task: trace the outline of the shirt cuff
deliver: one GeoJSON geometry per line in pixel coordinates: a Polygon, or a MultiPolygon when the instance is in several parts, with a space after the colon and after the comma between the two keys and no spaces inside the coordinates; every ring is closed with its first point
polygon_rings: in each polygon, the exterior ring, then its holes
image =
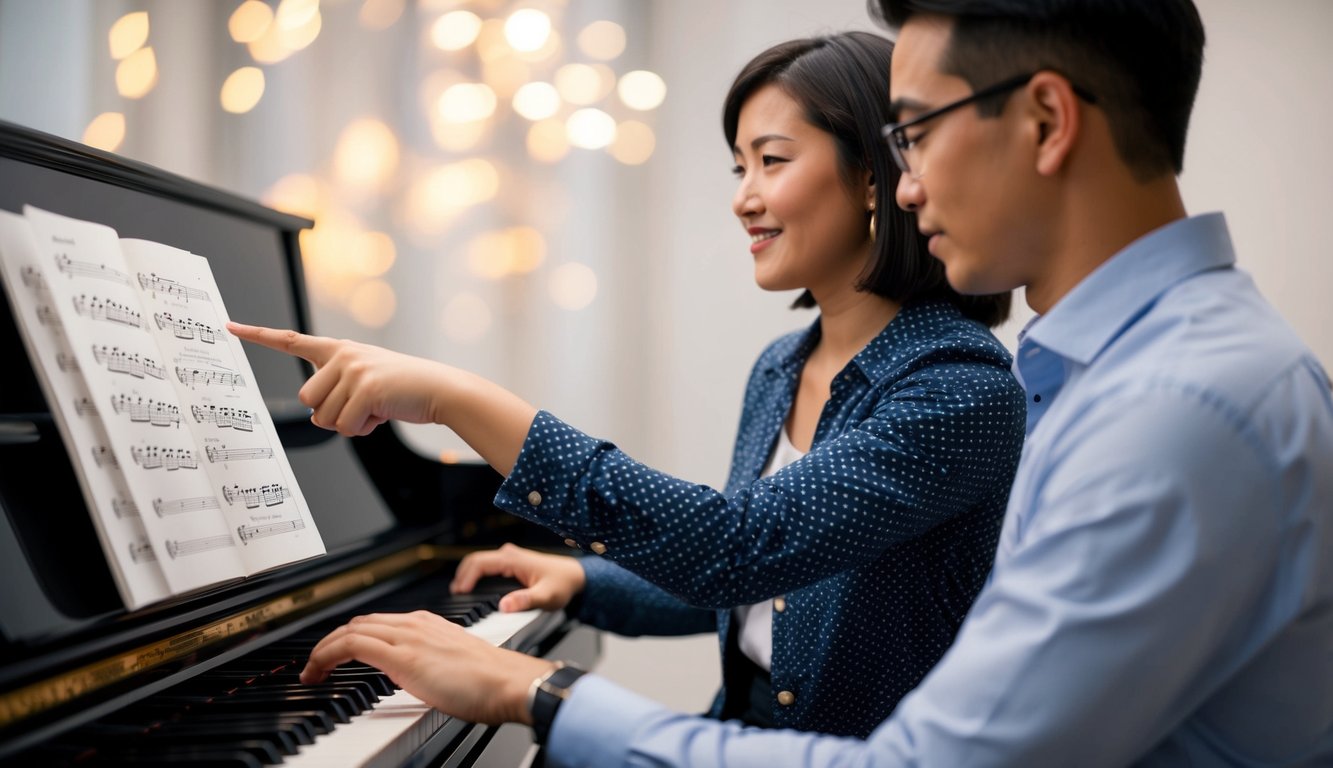
{"type": "Polygon", "coordinates": [[[674,713],[657,703],[628,691],[601,677],[589,674],[579,679],[570,690],[570,696],[561,705],[553,722],[546,748],[548,766],[595,766],[625,764],[628,759],[633,738],[651,722],[671,717],[674,713]]]}
{"type": "Polygon", "coordinates": [[[567,539],[570,535],[560,529],[561,512],[568,509],[575,496],[578,484],[603,443],[569,426],[543,409],[535,416],[513,468],[498,490],[494,500],[495,505],[503,510],[551,529],[567,539]]]}

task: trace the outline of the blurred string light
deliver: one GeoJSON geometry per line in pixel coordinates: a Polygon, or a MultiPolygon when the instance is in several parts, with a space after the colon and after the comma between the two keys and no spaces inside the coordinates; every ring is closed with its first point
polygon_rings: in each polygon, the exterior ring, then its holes
{"type": "MultiPolygon", "coordinates": [[[[438,156],[416,156],[412,165],[423,169],[404,179],[403,143],[392,126],[370,115],[355,116],[342,127],[328,163],[327,178],[303,173],[283,177],[263,196],[267,205],[314,219],[315,226],[300,236],[308,279],[320,300],[339,305],[359,323],[376,328],[390,321],[397,305],[392,288],[383,278],[396,260],[396,246],[390,234],[371,230],[351,210],[388,202],[396,206],[397,223],[415,237],[436,238],[454,226],[466,211],[500,201],[503,188],[533,186],[522,167],[505,171],[481,153],[502,151],[501,142],[518,137],[529,159],[542,166],[562,162],[577,151],[602,151],[626,167],[650,160],[657,142],[647,114],[665,102],[666,83],[648,70],[623,71],[617,64],[628,45],[624,26],[603,18],[574,28],[561,21],[567,0],[325,0],[325,9],[319,0],[230,0],[225,32],[251,61],[230,72],[219,87],[218,102],[223,112],[243,116],[263,103],[269,69],[308,49],[320,38],[327,12],[347,10],[366,31],[389,30],[411,14],[422,22],[423,39],[442,61],[419,84],[420,105],[438,156]]],[[[548,298],[558,307],[573,311],[588,306],[597,295],[597,274],[585,264],[547,265],[546,236],[531,226],[501,226],[474,233],[461,252],[469,272],[485,281],[502,281],[544,270],[548,298]]],[[[124,99],[140,99],[152,92],[160,77],[147,11],[122,14],[108,30],[108,49],[116,65],[115,88],[124,99]]],[[[476,340],[491,327],[491,310],[479,295],[461,294],[448,301],[440,323],[451,339],[476,340]]],[[[84,143],[113,152],[124,143],[127,129],[123,111],[107,111],[90,121],[84,133],[84,143]]]]}

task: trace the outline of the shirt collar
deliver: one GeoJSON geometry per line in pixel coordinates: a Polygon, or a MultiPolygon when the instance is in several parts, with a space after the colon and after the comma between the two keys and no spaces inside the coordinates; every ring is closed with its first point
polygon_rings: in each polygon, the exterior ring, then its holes
{"type": "Polygon", "coordinates": [[[1032,321],[1023,331],[1023,342],[1031,341],[1066,358],[1085,365],[1091,362],[1121,330],[1179,281],[1205,271],[1235,265],[1235,255],[1223,213],[1210,213],[1178,220],[1161,227],[1134,241],[1088,275],[1046,313],[1032,321]]]}

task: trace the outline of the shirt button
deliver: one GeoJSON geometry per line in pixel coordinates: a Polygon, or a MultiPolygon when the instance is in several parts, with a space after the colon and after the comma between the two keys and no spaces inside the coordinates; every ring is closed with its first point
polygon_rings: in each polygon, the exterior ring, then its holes
{"type": "Polygon", "coordinates": [[[570,538],[564,538],[564,544],[569,547],[574,548],[578,548],[578,543],[574,539],[570,538]]]}
{"type": "Polygon", "coordinates": [[[773,607],[775,611],[780,613],[785,611],[786,605],[785,597],[779,596],[773,599],[773,607]]]}
{"type": "Polygon", "coordinates": [[[589,547],[595,554],[602,555],[607,551],[607,547],[601,542],[592,542],[589,547]]]}
{"type": "Polygon", "coordinates": [[[533,490],[527,496],[527,500],[530,505],[535,506],[539,505],[542,501],[542,496],[539,491],[533,490]]]}
{"type": "Polygon", "coordinates": [[[789,706],[795,703],[795,695],[790,691],[785,690],[778,693],[777,698],[778,703],[783,706],[789,706]]]}

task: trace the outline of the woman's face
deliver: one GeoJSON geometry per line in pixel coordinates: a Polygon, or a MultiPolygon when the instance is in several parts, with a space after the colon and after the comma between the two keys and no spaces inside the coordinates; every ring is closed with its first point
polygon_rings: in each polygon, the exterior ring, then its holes
{"type": "Polygon", "coordinates": [[[739,184],[732,207],[750,237],[757,284],[767,290],[809,289],[818,300],[834,292],[852,289],[871,255],[867,213],[873,202],[873,190],[865,172],[851,190],[840,173],[835,138],[805,121],[801,105],[771,83],[754,92],[743,104],[739,114],[734,154],[739,184]]]}

